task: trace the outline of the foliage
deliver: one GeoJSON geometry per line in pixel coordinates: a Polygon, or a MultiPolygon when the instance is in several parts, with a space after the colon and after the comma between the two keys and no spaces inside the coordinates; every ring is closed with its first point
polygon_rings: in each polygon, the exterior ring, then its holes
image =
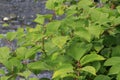
{"type": "MultiPolygon", "coordinates": [[[[100,0],[104,3],[103,6],[99,6],[91,0],[47,0],[46,4],[46,8],[51,10],[55,13],[51,14],[44,14],[46,15],[37,14],[37,18],[33,21],[37,23],[37,24],[35,28],[28,27],[27,26],[26,31],[22,28],[17,28],[19,29],[15,32],[9,32],[4,36],[0,35],[0,38],[6,39],[10,44],[13,40],[17,40],[17,48],[18,49],[14,50],[8,47],[1,47],[0,50],[0,63],[6,67],[8,71],[7,73],[2,70],[0,70],[0,74],[2,74],[1,80],[15,80],[16,76],[21,76],[28,80],[30,74],[34,73],[36,74],[44,70],[53,71],[53,73],[52,80],[107,80],[120,80],[120,69],[119,71],[120,63],[120,41],[119,43],[120,37],[120,6],[116,4],[116,7],[112,8],[111,9],[111,4],[112,2],[108,0],[100,0]],[[55,19],[53,18],[57,16],[66,16],[60,20],[55,19]],[[36,56],[37,53],[41,53],[40,57],[37,55],[37,59],[36,56]]],[[[29,80],[39,80],[35,78],[31,79],[29,80]]]]}

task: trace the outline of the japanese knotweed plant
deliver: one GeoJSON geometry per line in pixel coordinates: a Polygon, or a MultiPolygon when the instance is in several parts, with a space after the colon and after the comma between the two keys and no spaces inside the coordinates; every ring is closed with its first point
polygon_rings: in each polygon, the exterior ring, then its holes
{"type": "Polygon", "coordinates": [[[101,0],[102,3],[103,1],[103,7],[102,5],[99,9],[96,5],[92,0],[47,0],[46,5],[46,9],[52,10],[54,14],[44,14],[46,15],[37,14],[37,18],[33,21],[37,23],[37,24],[35,28],[27,27],[26,29],[20,28],[15,32],[9,32],[5,35],[7,36],[0,35],[0,37],[6,40],[10,43],[14,40],[17,40],[17,46],[16,50],[11,49],[13,48],[5,47],[1,47],[0,50],[0,63],[4,66],[5,66],[8,71],[6,72],[0,68],[1,80],[16,80],[14,79],[18,76],[22,76],[27,80],[40,80],[36,78],[29,79],[29,75],[32,73],[36,74],[41,72],[42,71],[46,70],[54,72],[53,73],[52,80],[120,80],[120,68],[119,70],[120,64],[120,29],[120,6],[118,5],[115,9],[111,9],[109,5],[109,3],[105,4],[108,0],[101,0]],[[54,18],[59,16],[63,16],[65,17],[60,20],[54,19],[54,18]],[[41,53],[40,58],[39,56],[39,60],[36,55],[37,53],[41,53]]]}

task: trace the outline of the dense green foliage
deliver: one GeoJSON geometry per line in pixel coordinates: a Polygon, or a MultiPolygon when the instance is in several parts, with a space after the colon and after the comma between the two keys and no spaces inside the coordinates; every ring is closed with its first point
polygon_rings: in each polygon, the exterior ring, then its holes
{"type": "MultiPolygon", "coordinates": [[[[79,1],[73,0],[48,0],[46,3],[46,8],[54,11],[54,14],[47,14],[43,15],[37,14],[37,18],[34,20],[37,24],[35,28],[33,28],[27,27],[25,31],[23,28],[19,28],[16,32],[9,32],[5,35],[7,36],[0,35],[1,38],[6,39],[9,43],[13,41],[13,40],[17,40],[17,48],[18,49],[14,50],[8,47],[1,47],[0,50],[0,63],[1,63],[8,69],[8,73],[5,73],[1,68],[0,70],[0,74],[4,74],[3,75],[0,80],[15,80],[16,76],[22,76],[28,80],[29,75],[32,73],[38,74],[37,73],[42,71],[45,70],[53,71],[53,73],[52,80],[120,80],[120,68],[119,70],[120,64],[120,29],[120,6],[115,4],[112,2],[117,2],[117,0],[110,1],[106,0],[100,0],[103,2],[101,6],[97,5],[100,3],[95,3],[91,0],[77,0],[79,1]],[[55,20],[54,17],[56,16],[60,16],[64,15],[66,16],[63,19],[59,20],[55,20]],[[40,52],[42,53],[39,60],[35,59],[36,53],[40,52]],[[115,6],[113,9],[113,3],[115,6]]],[[[31,79],[29,79],[30,80],[39,80],[35,78],[31,79]]]]}

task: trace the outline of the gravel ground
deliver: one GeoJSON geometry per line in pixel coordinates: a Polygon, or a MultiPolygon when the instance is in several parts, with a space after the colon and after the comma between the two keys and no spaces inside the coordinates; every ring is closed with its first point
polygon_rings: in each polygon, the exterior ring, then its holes
{"type": "Polygon", "coordinates": [[[32,26],[34,23],[32,22],[33,20],[34,18],[35,20],[36,14],[40,14],[38,13],[43,14],[50,13],[50,11],[46,10],[44,5],[46,0],[39,0],[36,2],[33,1],[35,0],[0,0],[0,33],[3,33],[8,32],[9,29],[5,31],[6,30],[1,28],[3,28],[2,24],[5,22],[1,21],[5,18],[15,18],[15,20],[11,22],[9,22],[10,28],[12,29],[13,27],[13,29],[18,27],[21,26],[21,21],[22,23],[23,24],[24,24],[32,26]]]}

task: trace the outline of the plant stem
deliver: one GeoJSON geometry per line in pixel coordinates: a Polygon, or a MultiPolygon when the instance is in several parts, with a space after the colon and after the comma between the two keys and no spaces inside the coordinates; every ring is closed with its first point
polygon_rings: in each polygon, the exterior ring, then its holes
{"type": "Polygon", "coordinates": [[[70,37],[73,38],[74,36],[74,30],[71,30],[70,37]]]}
{"type": "MultiPolygon", "coordinates": [[[[47,55],[45,49],[45,37],[43,37],[42,40],[42,50],[45,55],[46,57],[47,55]]],[[[46,32],[46,28],[44,24],[43,27],[43,36],[46,32]]]]}
{"type": "MultiPolygon", "coordinates": [[[[76,71],[76,76],[79,77],[80,75],[80,71],[79,73],[78,69],[81,68],[80,62],[78,60],[77,62],[76,66],[77,64],[76,71]]],[[[75,80],[80,80],[77,78],[75,78],[75,80]]]]}
{"type": "Polygon", "coordinates": [[[47,55],[45,49],[45,38],[43,36],[42,41],[42,50],[45,55],[46,57],[47,55]]]}

